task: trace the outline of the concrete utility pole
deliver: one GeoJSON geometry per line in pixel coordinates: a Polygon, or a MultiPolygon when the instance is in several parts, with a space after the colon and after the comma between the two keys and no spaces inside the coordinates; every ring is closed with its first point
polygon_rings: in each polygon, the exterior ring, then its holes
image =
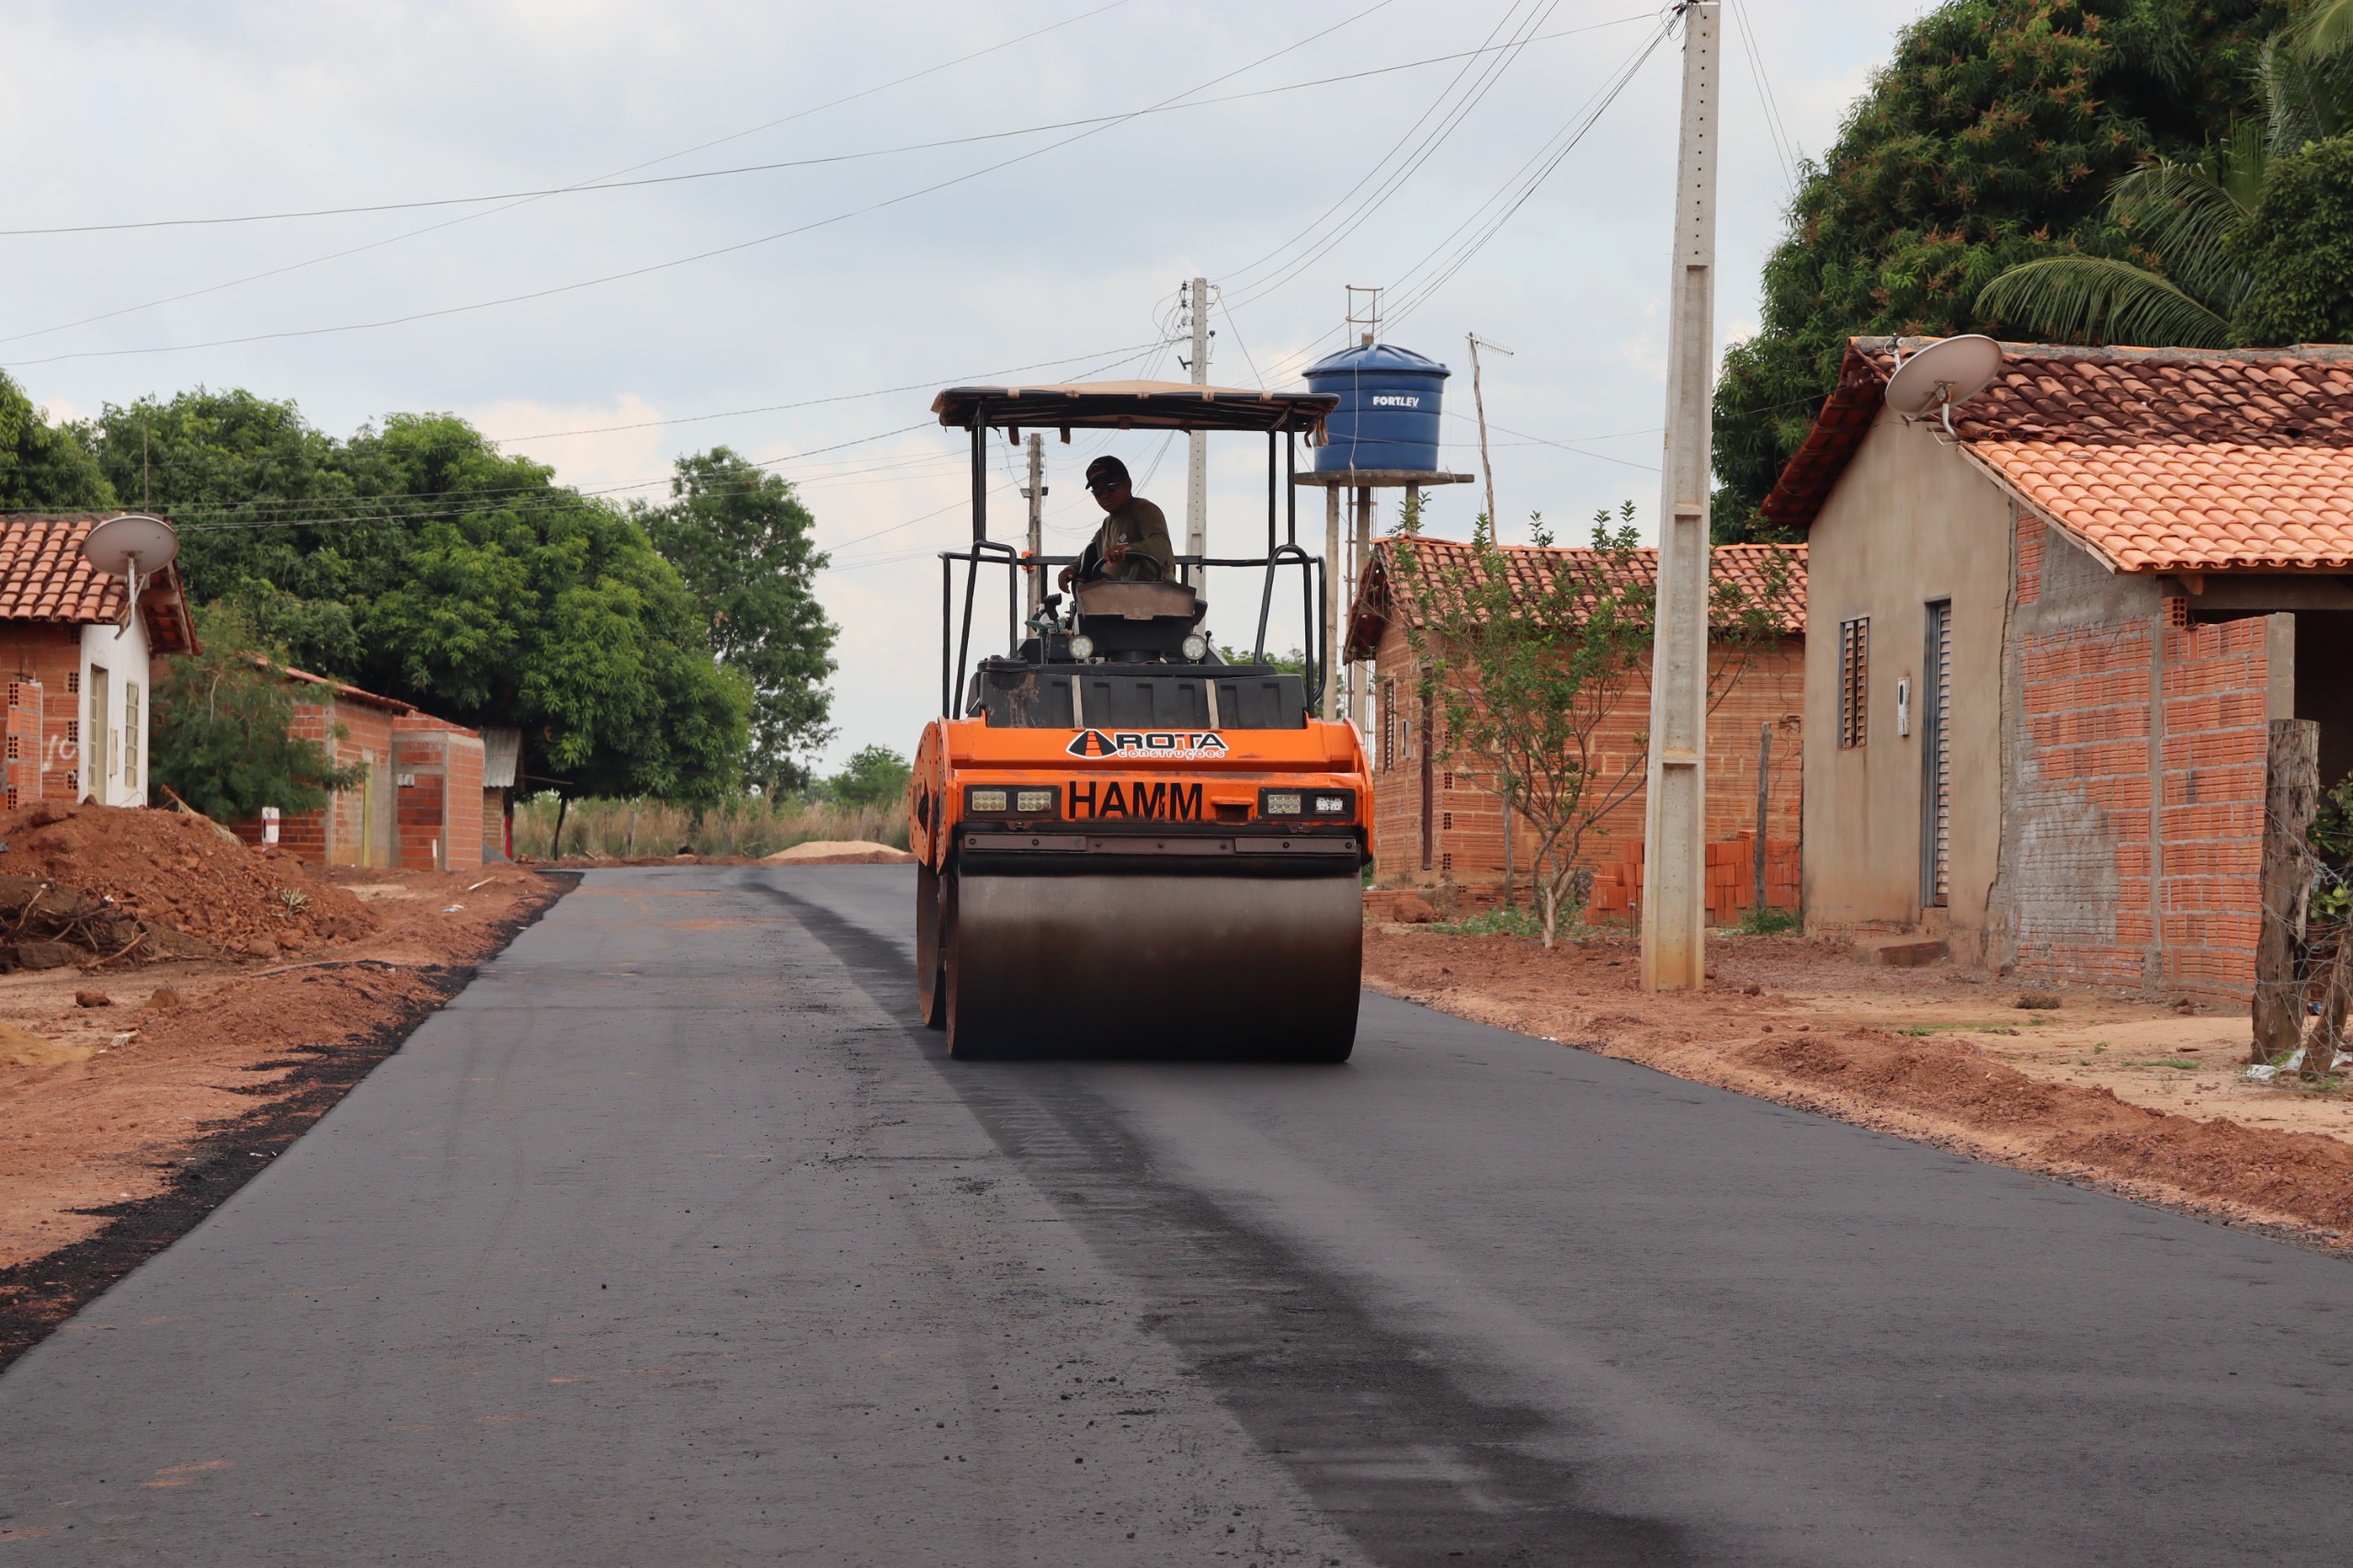
{"type": "Polygon", "coordinates": [[[1326,485],[1325,554],[1327,582],[1331,585],[1326,599],[1321,718],[1333,722],[1340,717],[1338,665],[1345,614],[1343,604],[1347,580],[1343,551],[1340,490],[1337,485],[1326,485]]]}
{"type": "Polygon", "coordinates": [[[1684,68],[1669,302],[1668,373],[1646,794],[1642,980],[1646,990],[1699,989],[1704,982],[1705,851],[1705,759],[1710,548],[1709,499],[1720,0],[1683,0],[1684,68]]]}
{"type": "MultiPolygon", "coordinates": [[[[1028,484],[1020,493],[1028,503],[1027,551],[1033,559],[1042,553],[1042,502],[1048,488],[1042,483],[1042,437],[1034,431],[1028,438],[1028,484]]],[[[1033,566],[1028,574],[1027,610],[1029,618],[1035,618],[1040,610],[1044,590],[1044,568],[1033,566]]]]}
{"type": "MultiPolygon", "coordinates": [[[[1188,484],[1185,554],[1199,555],[1207,554],[1207,432],[1188,432],[1188,484]]],[[[1196,277],[1190,281],[1188,296],[1192,350],[1189,380],[1196,386],[1209,385],[1210,338],[1209,310],[1209,286],[1205,278],[1196,277]]],[[[1206,598],[1205,570],[1194,579],[1206,598]]]]}

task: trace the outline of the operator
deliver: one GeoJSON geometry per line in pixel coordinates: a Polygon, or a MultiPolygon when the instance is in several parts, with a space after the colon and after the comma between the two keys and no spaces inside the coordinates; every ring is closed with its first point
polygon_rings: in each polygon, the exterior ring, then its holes
{"type": "Polygon", "coordinates": [[[1174,554],[1164,513],[1156,505],[1134,495],[1129,472],[1120,459],[1103,455],[1088,464],[1086,485],[1108,516],[1075,567],[1064,567],[1060,583],[1066,590],[1074,580],[1169,580],[1173,578],[1174,554]]]}

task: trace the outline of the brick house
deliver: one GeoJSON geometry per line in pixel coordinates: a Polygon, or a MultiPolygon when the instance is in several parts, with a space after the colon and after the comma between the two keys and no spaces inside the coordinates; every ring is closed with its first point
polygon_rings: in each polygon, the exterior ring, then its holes
{"type": "Polygon", "coordinates": [[[5,801],[11,807],[48,800],[137,806],[146,801],[152,660],[197,649],[195,633],[176,571],[167,566],[142,584],[135,614],[124,617],[125,581],[96,572],[81,555],[81,543],[94,525],[117,513],[0,515],[0,671],[7,679],[5,727],[5,801]]]}
{"type": "MultiPolygon", "coordinates": [[[[1375,886],[1452,886],[1485,892],[1500,886],[1504,865],[1504,812],[1488,767],[1441,756],[1443,709],[1420,690],[1420,666],[1406,629],[1426,627],[1395,556],[1407,541],[1392,537],[1375,542],[1347,622],[1346,658],[1372,663],[1370,751],[1374,771],[1375,886]]],[[[1753,902],[1760,727],[1774,729],[1766,825],[1768,896],[1778,906],[1795,908],[1801,786],[1799,732],[1803,703],[1804,626],[1801,607],[1779,640],[1745,655],[1711,648],[1711,669],[1722,694],[1710,716],[1706,757],[1711,917],[1729,921],[1753,902]]],[[[1629,916],[1639,903],[1644,796],[1642,780],[1650,699],[1646,670],[1638,674],[1595,733],[1597,778],[1632,780],[1625,798],[1588,832],[1580,858],[1597,871],[1591,910],[1598,916],[1629,916]]],[[[1592,550],[1503,546],[1514,584],[1534,593],[1557,572],[1614,575],[1608,558],[1592,550]]],[[[1762,595],[1768,585],[1766,547],[1731,546],[1713,551],[1713,571],[1762,595]]],[[[1423,536],[1412,541],[1427,572],[1475,569],[1469,545],[1423,536]]],[[[1536,843],[1523,821],[1512,839],[1515,873],[1525,888],[1536,843]]],[[[1805,600],[1806,551],[1801,545],[1785,550],[1798,607],[1805,600]]],[[[1654,584],[1657,552],[1644,549],[1631,555],[1632,583],[1654,584]]]]}
{"type": "Polygon", "coordinates": [[[1808,665],[1802,880],[1809,930],[1822,935],[1879,930],[1941,935],[1970,963],[2237,998],[2252,986],[2268,722],[2292,716],[2319,722],[2324,787],[2353,771],[2353,348],[2217,351],[2011,346],[1997,381],[1956,411],[1953,436],[1938,421],[1904,421],[1883,404],[1893,341],[1857,338],[1816,423],[1764,504],[1768,517],[1810,538],[1810,619],[1822,630],[1808,665]]]}
{"type": "Polygon", "coordinates": [[[413,705],[291,667],[268,665],[297,688],[291,733],[321,744],[337,767],[364,767],[363,781],[336,794],[321,810],[233,824],[237,835],[256,845],[269,838],[313,864],[471,870],[483,863],[484,825],[483,747],[480,734],[423,712],[413,705]]]}

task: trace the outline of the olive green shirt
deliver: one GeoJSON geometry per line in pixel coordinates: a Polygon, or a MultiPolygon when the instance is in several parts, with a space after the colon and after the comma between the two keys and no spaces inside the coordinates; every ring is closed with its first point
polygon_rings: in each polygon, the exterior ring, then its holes
{"type": "Polygon", "coordinates": [[[1119,565],[1107,567],[1102,575],[1110,580],[1153,580],[1154,573],[1139,564],[1138,556],[1149,557],[1159,563],[1158,580],[1175,581],[1174,554],[1164,513],[1152,502],[1133,496],[1117,511],[1107,515],[1090,548],[1097,557],[1107,558],[1111,546],[1123,543],[1131,547],[1127,559],[1119,565]]]}

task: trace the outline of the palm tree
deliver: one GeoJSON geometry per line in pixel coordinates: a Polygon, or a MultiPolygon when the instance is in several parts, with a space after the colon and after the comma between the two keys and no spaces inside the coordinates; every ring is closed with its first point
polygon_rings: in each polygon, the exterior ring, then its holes
{"type": "Polygon", "coordinates": [[[2254,278],[2234,258],[2234,238],[2254,217],[2271,160],[2353,128],[2353,0],[2319,0],[2301,19],[2266,42],[2256,70],[2266,121],[2234,125],[2230,136],[2192,163],[2159,156],[2121,177],[2109,189],[2109,218],[2154,265],[2081,253],[2045,258],[2009,267],[1980,290],[1974,309],[1989,324],[2011,324],[2050,340],[2221,347],[2232,345],[2232,315],[2253,289],[2254,278]]]}

